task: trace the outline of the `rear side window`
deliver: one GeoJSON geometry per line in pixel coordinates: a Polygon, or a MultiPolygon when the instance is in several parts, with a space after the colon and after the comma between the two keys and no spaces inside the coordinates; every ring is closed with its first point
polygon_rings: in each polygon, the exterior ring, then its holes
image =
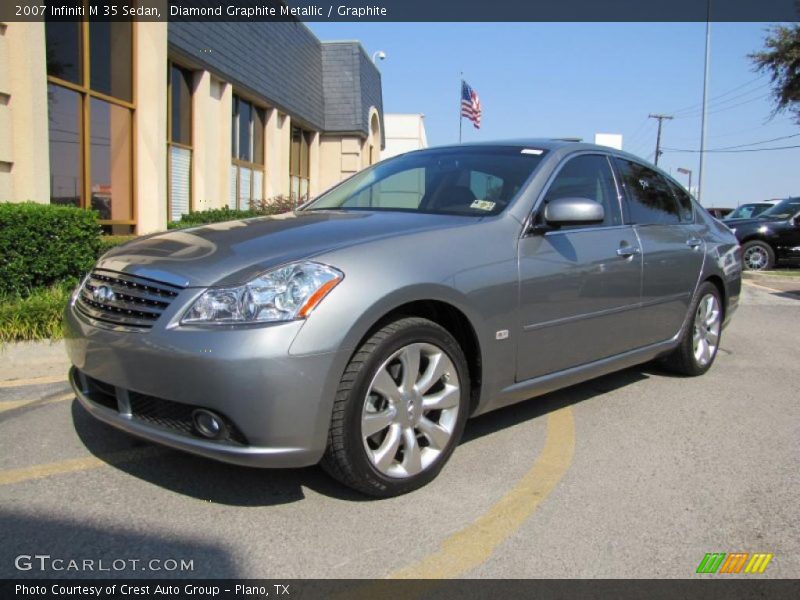
{"type": "Polygon", "coordinates": [[[692,201],[688,193],[681,187],[670,182],[668,182],[673,192],[676,199],[677,199],[681,222],[688,223],[694,222],[694,213],[692,201]]]}
{"type": "Polygon", "coordinates": [[[676,224],[680,223],[678,204],[666,180],[654,170],[637,163],[617,158],[616,160],[623,185],[626,191],[629,221],[634,224],[676,224]]]}
{"type": "Polygon", "coordinates": [[[622,221],[617,194],[612,172],[607,158],[603,155],[582,155],[569,160],[557,174],[546,194],[544,201],[546,203],[561,198],[584,198],[593,200],[603,205],[605,214],[603,225],[620,225],[622,221]]]}

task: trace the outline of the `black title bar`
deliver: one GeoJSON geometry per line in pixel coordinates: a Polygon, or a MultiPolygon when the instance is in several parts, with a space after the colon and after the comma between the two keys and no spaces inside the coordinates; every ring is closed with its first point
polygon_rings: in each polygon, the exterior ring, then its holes
{"type": "Polygon", "coordinates": [[[703,580],[379,580],[288,580],[142,579],[124,580],[120,579],[0,580],[0,598],[8,599],[74,600],[92,598],[115,600],[142,598],[168,600],[188,599],[197,600],[258,600],[355,599],[372,600],[376,598],[442,600],[484,600],[492,598],[540,598],[544,600],[581,598],[625,600],[646,598],[650,600],[694,600],[795,599],[800,597],[800,582],[795,580],[733,579],[714,577],[703,580]]]}
{"type": "Polygon", "coordinates": [[[92,20],[126,20],[165,21],[169,20],[236,21],[424,22],[701,22],[708,20],[715,22],[791,22],[800,20],[800,0],[491,0],[319,0],[158,0],[3,0],[0,4],[0,22],[85,19],[92,20]]]}

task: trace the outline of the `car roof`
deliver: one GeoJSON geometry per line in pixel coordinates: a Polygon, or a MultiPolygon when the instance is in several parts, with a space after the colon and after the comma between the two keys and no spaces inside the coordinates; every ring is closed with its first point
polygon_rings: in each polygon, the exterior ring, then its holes
{"type": "Polygon", "coordinates": [[[517,147],[521,149],[529,148],[553,151],[565,149],[576,152],[585,151],[599,151],[624,157],[655,167],[644,158],[612,147],[579,141],[575,139],[565,138],[519,138],[515,139],[469,142],[431,147],[426,149],[444,149],[464,147],[517,147]]]}

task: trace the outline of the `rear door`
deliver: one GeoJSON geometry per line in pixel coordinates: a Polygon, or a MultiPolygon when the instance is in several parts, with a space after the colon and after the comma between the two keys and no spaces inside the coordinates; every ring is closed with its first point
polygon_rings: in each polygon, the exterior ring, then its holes
{"type": "Polygon", "coordinates": [[[522,329],[518,346],[517,377],[519,381],[564,370],[623,352],[636,346],[642,263],[636,236],[631,226],[623,224],[618,187],[614,179],[609,157],[604,154],[584,154],[566,159],[549,184],[538,212],[540,216],[547,202],[564,197],[588,198],[603,204],[606,219],[602,224],[565,227],[543,233],[531,233],[524,236],[519,244],[520,313],[522,329]]]}
{"type": "Polygon", "coordinates": [[[632,161],[616,158],[616,164],[625,194],[625,221],[634,227],[643,253],[642,305],[639,317],[638,345],[642,346],[666,340],[677,334],[686,316],[703,265],[704,243],[699,226],[694,224],[693,208],[688,196],[679,200],[667,179],[653,169],[632,161]]]}

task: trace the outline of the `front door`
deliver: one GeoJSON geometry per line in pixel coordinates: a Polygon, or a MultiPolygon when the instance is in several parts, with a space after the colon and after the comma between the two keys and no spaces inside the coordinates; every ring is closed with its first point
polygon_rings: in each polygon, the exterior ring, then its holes
{"type": "Polygon", "coordinates": [[[567,160],[550,184],[538,212],[542,213],[547,202],[564,197],[588,198],[603,204],[606,218],[602,224],[561,228],[543,233],[528,234],[519,241],[520,302],[521,328],[517,364],[517,380],[521,381],[584,364],[632,349],[636,344],[636,324],[640,297],[642,257],[633,227],[623,224],[619,195],[608,157],[602,154],[584,154],[567,160]]]}

